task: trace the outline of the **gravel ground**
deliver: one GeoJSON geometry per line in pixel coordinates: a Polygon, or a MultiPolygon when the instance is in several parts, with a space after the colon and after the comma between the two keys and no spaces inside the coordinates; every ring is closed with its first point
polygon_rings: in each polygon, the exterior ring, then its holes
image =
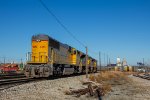
{"type": "Polygon", "coordinates": [[[150,100],[150,81],[145,79],[140,78],[132,76],[131,74],[129,77],[132,81],[129,83],[115,85],[113,86],[112,84],[112,91],[108,94],[103,97],[104,100],[150,100]]]}
{"type": "Polygon", "coordinates": [[[82,97],[78,98],[74,96],[69,95],[65,95],[65,91],[69,90],[70,89],[79,89],[84,88],[86,87],[82,85],[82,80],[85,79],[85,75],[81,75],[83,76],[78,76],[65,78],[61,78],[53,80],[48,80],[37,82],[25,84],[17,86],[1,91],[0,92],[0,100],[65,100],[84,100],[92,100],[96,99],[97,100],[96,98],[88,97],[88,95],[80,96],[82,97]]]}
{"type": "MultiPolygon", "coordinates": [[[[69,90],[70,89],[79,89],[87,87],[88,86],[82,85],[83,78],[84,79],[85,79],[85,75],[81,75],[83,76],[78,76],[65,78],[61,78],[53,80],[46,80],[38,82],[34,82],[17,86],[7,89],[0,91],[0,100],[97,100],[99,99],[92,97],[87,96],[89,95],[84,95],[80,97],[76,97],[72,95],[65,95],[65,91],[69,90]]],[[[129,76],[130,79],[132,79],[132,81],[131,83],[119,84],[112,85],[112,91],[103,97],[103,100],[144,100],[150,100],[150,81],[136,77],[132,76],[129,76]]]]}

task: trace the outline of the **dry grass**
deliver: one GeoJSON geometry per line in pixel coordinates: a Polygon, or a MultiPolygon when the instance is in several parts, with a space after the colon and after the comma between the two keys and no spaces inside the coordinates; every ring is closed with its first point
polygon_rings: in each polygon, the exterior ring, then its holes
{"type": "Polygon", "coordinates": [[[105,71],[103,72],[102,72],[95,76],[96,75],[91,74],[89,77],[90,80],[93,81],[94,81],[103,85],[103,87],[105,94],[109,92],[110,91],[111,91],[112,84],[113,85],[121,85],[132,82],[133,81],[126,76],[131,74],[122,72],[109,71],[105,71]]]}
{"type": "Polygon", "coordinates": [[[125,75],[129,75],[138,74],[138,72],[124,72],[125,75]]]}
{"type": "Polygon", "coordinates": [[[112,90],[111,87],[111,85],[109,84],[103,84],[103,87],[102,87],[104,95],[103,96],[112,90]]]}
{"type": "Polygon", "coordinates": [[[104,81],[108,81],[112,80],[116,79],[114,80],[123,79],[127,79],[127,77],[125,73],[121,72],[116,72],[110,71],[108,72],[104,71],[106,72],[102,72],[95,76],[92,74],[89,76],[89,78],[91,81],[95,81],[99,83],[103,82],[104,81]]]}
{"type": "MultiPolygon", "coordinates": [[[[89,76],[89,80],[86,80],[82,82],[84,84],[82,85],[87,85],[91,84],[94,86],[92,86],[93,88],[94,94],[96,97],[97,93],[97,91],[99,91],[98,94],[101,94],[99,95],[103,96],[110,92],[111,90],[112,92],[112,85],[122,85],[126,83],[130,82],[130,79],[126,76],[130,74],[128,74],[121,72],[108,71],[104,71],[98,74],[90,74],[89,76]]],[[[77,95],[79,97],[80,95],[84,95],[88,93],[89,92],[89,88],[82,88],[84,89],[80,89],[65,91],[66,96],[67,95],[77,95]]]]}

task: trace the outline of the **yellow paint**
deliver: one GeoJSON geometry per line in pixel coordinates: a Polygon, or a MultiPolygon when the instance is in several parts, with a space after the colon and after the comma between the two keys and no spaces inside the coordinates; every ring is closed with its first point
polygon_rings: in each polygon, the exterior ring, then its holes
{"type": "Polygon", "coordinates": [[[134,71],[134,68],[131,66],[129,66],[129,71],[132,72],[134,71]]]}
{"type": "Polygon", "coordinates": [[[73,54],[71,57],[71,62],[74,66],[76,63],[76,54],[73,54]]]}
{"type": "Polygon", "coordinates": [[[88,59],[88,65],[90,65],[90,59],[88,59]]]}
{"type": "Polygon", "coordinates": [[[96,61],[95,63],[94,61],[94,67],[98,66],[97,65],[96,61]]]}
{"type": "Polygon", "coordinates": [[[77,51],[75,49],[74,47],[72,50],[71,59],[71,63],[72,65],[76,65],[77,59],[76,61],[77,57],[77,54],[73,52],[77,51]]]}
{"type": "Polygon", "coordinates": [[[119,69],[116,65],[115,70],[115,71],[119,71],[119,69]]]}
{"type": "Polygon", "coordinates": [[[124,66],[124,71],[129,71],[129,66],[124,66]]]}
{"type": "Polygon", "coordinates": [[[31,62],[47,63],[48,61],[48,41],[32,41],[32,56],[31,54],[32,58],[31,56],[31,62]]]}

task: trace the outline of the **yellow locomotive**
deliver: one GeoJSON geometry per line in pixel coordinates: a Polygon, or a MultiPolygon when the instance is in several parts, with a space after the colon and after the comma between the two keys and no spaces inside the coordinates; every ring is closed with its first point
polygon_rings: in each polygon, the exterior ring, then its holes
{"type": "MultiPolygon", "coordinates": [[[[66,44],[64,44],[52,38],[47,35],[39,34],[40,35],[36,35],[32,36],[32,52],[29,52],[27,55],[27,63],[25,67],[25,75],[28,77],[48,77],[51,75],[67,75],[77,73],[85,73],[86,65],[86,57],[84,53],[66,44]]],[[[96,72],[97,70],[97,60],[93,59],[92,57],[88,57],[88,66],[89,72],[96,72]]]]}

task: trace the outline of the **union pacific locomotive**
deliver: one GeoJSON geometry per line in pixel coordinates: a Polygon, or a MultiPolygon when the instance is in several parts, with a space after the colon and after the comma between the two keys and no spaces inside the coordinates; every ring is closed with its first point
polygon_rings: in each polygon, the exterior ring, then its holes
{"type": "MultiPolygon", "coordinates": [[[[67,75],[81,73],[85,73],[86,67],[86,55],[82,52],[66,44],[64,44],[54,39],[47,35],[41,34],[36,35],[32,36],[32,52],[29,52],[27,55],[27,63],[25,67],[25,75],[28,77],[36,77],[34,78],[41,77],[48,77],[51,75],[67,75]]],[[[89,56],[88,55],[88,59],[87,63],[88,67],[88,72],[96,72],[97,70],[97,60],[89,56]]]]}

